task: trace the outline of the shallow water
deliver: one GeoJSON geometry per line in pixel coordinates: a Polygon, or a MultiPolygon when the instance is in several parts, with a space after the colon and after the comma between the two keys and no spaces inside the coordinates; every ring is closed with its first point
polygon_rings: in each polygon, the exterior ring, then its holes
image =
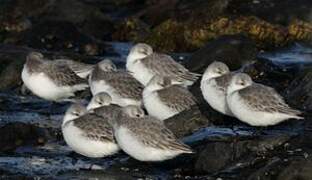
{"type": "MultiPolygon", "coordinates": [[[[93,178],[122,179],[151,178],[154,179],[166,179],[172,176],[172,172],[164,170],[161,166],[146,166],[142,163],[133,160],[123,153],[117,154],[116,156],[99,159],[89,159],[73,153],[69,147],[61,140],[55,136],[50,139],[42,146],[36,146],[26,145],[18,148],[13,152],[7,153],[2,153],[0,157],[0,167],[3,175],[9,177],[18,175],[30,177],[50,177],[62,179],[74,178],[78,179],[93,178]]],[[[47,129],[50,131],[60,131],[60,127],[63,114],[70,103],[55,104],[56,105],[36,97],[30,95],[24,96],[6,92],[7,93],[0,93],[0,126],[14,122],[20,122],[28,124],[33,124],[38,127],[47,129]]],[[[196,144],[206,140],[211,141],[221,141],[230,137],[252,137],[255,129],[242,125],[244,126],[224,127],[209,127],[198,130],[198,132],[190,136],[183,138],[183,141],[189,144],[196,144]]],[[[291,47],[280,51],[263,53],[258,56],[271,60],[275,64],[283,66],[306,64],[312,64],[312,48],[298,44],[291,47]]],[[[111,43],[115,50],[121,56],[115,57],[108,57],[114,60],[120,67],[124,65],[127,54],[131,45],[128,43],[111,43]]],[[[300,131],[301,126],[295,127],[290,127],[286,125],[281,125],[269,130],[265,130],[263,134],[270,135],[280,135],[284,134],[293,135],[297,135],[300,131]]],[[[179,55],[178,53],[177,58],[182,60],[188,55],[179,55]]],[[[228,171],[236,171],[234,166],[234,170],[228,169],[228,171]]]]}

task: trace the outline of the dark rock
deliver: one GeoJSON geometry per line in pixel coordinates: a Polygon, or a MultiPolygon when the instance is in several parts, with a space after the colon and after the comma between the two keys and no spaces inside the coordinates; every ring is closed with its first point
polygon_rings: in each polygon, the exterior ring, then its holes
{"type": "Polygon", "coordinates": [[[31,49],[29,48],[20,47],[7,45],[0,45],[0,60],[1,64],[0,69],[0,79],[1,83],[0,86],[0,90],[8,90],[16,87],[22,84],[21,79],[21,73],[25,59],[26,56],[31,49]]]}
{"type": "Polygon", "coordinates": [[[259,180],[259,179],[263,180],[267,180],[276,179],[277,174],[280,172],[283,166],[280,165],[283,164],[282,159],[281,159],[278,157],[274,157],[268,161],[265,166],[260,168],[261,169],[256,170],[256,172],[252,173],[248,178],[248,180],[259,180]]]}
{"type": "Polygon", "coordinates": [[[312,111],[312,81],[311,83],[312,75],[312,68],[307,68],[297,75],[297,76],[290,84],[287,88],[286,91],[288,101],[293,105],[310,112],[312,111]]]}
{"type": "Polygon", "coordinates": [[[223,62],[228,65],[231,70],[236,70],[247,64],[252,62],[256,59],[257,51],[254,43],[249,39],[243,36],[237,35],[232,36],[223,36],[215,40],[210,42],[204,47],[199,50],[192,55],[186,66],[190,70],[196,72],[204,72],[208,65],[214,61],[219,61],[223,62]]]}
{"type": "MultiPolygon", "coordinates": [[[[50,21],[62,21],[70,23],[74,25],[78,28],[84,33],[97,38],[101,40],[111,40],[111,35],[114,30],[113,21],[112,19],[101,11],[101,3],[90,4],[79,1],[72,0],[66,1],[68,0],[52,1],[54,0],[41,1],[37,1],[37,0],[30,2],[23,0],[15,0],[4,4],[6,4],[3,9],[4,13],[0,16],[0,20],[2,17],[2,25],[6,31],[20,32],[30,28],[30,25],[34,25],[39,22],[50,21]]],[[[71,34],[64,32],[64,36],[71,34]]]]}
{"type": "Polygon", "coordinates": [[[256,138],[249,137],[246,141],[246,138],[240,137],[234,137],[223,142],[211,142],[209,141],[204,145],[199,146],[197,154],[197,158],[195,161],[195,171],[203,173],[214,173],[221,170],[225,170],[232,165],[234,166],[238,163],[243,164],[252,165],[250,161],[256,161],[253,163],[257,163],[256,159],[259,157],[263,157],[270,156],[270,152],[275,150],[284,144],[289,140],[291,136],[286,134],[275,135],[267,136],[256,138]]]}
{"type": "Polygon", "coordinates": [[[10,123],[0,128],[1,135],[0,136],[0,150],[1,152],[12,151],[16,148],[23,145],[36,145],[41,144],[45,141],[41,130],[38,128],[32,125],[21,123],[10,123]]]}
{"type": "Polygon", "coordinates": [[[213,173],[222,169],[232,163],[240,157],[243,153],[247,152],[247,148],[243,148],[239,147],[236,143],[232,142],[210,142],[212,143],[207,143],[203,149],[199,152],[196,153],[198,153],[198,157],[195,163],[195,169],[197,172],[208,173],[213,173]]]}
{"type": "Polygon", "coordinates": [[[311,173],[312,163],[311,158],[307,158],[309,159],[303,159],[291,162],[287,167],[282,170],[282,171],[276,179],[279,180],[294,180],[292,179],[308,180],[312,179],[312,171],[311,173]]]}
{"type": "Polygon", "coordinates": [[[312,6],[312,2],[309,0],[300,0],[296,1],[288,0],[283,1],[275,0],[260,0],[256,1],[252,0],[245,1],[243,2],[238,0],[234,0],[229,4],[228,9],[230,13],[237,14],[248,16],[249,15],[256,16],[265,20],[273,23],[284,24],[288,24],[291,20],[296,19],[300,19],[310,21],[311,17],[309,12],[311,11],[312,6]]]}
{"type": "Polygon", "coordinates": [[[109,46],[102,42],[96,40],[87,35],[80,32],[76,27],[76,26],[71,23],[64,21],[43,21],[33,26],[33,28],[22,33],[18,39],[13,43],[20,45],[26,45],[33,48],[40,49],[44,49],[53,51],[74,52],[89,55],[103,55],[106,51],[109,46]]]}
{"type": "Polygon", "coordinates": [[[184,136],[192,133],[201,128],[209,126],[211,123],[211,121],[201,113],[197,106],[195,106],[190,109],[182,112],[170,118],[165,120],[165,125],[178,137],[184,137],[184,136]]]}

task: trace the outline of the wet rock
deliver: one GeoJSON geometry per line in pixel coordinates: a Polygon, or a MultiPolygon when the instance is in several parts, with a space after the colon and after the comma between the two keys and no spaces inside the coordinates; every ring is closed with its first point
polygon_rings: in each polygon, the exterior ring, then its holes
{"type": "Polygon", "coordinates": [[[268,180],[275,179],[277,174],[279,173],[282,168],[282,163],[283,165],[282,159],[281,159],[278,157],[274,157],[268,161],[265,166],[260,168],[261,169],[256,170],[256,172],[252,173],[248,178],[248,180],[260,180],[258,179],[264,180],[268,180]]]}
{"type": "Polygon", "coordinates": [[[312,171],[311,173],[312,163],[311,158],[306,159],[296,160],[295,160],[292,162],[285,168],[282,171],[278,176],[277,180],[290,180],[297,179],[304,180],[308,180],[312,179],[312,171]]]}
{"type": "Polygon", "coordinates": [[[44,142],[45,141],[41,130],[35,126],[22,123],[13,123],[0,127],[1,136],[0,134],[0,151],[3,152],[12,151],[16,148],[23,145],[34,145],[43,144],[44,142]]]}
{"type": "Polygon", "coordinates": [[[22,68],[25,61],[25,58],[28,53],[31,49],[29,48],[20,47],[7,45],[0,45],[0,60],[1,64],[0,69],[0,79],[1,83],[0,86],[0,90],[8,90],[14,88],[15,88],[20,85],[21,85],[21,76],[20,78],[22,68]]]}
{"type": "Polygon", "coordinates": [[[165,125],[178,137],[183,137],[194,132],[199,129],[205,127],[209,126],[211,124],[211,120],[209,119],[201,113],[198,107],[195,106],[190,109],[182,112],[170,118],[165,120],[165,125]]]}
{"type": "Polygon", "coordinates": [[[228,65],[231,70],[236,70],[247,64],[252,62],[256,60],[257,51],[254,43],[249,39],[243,36],[237,35],[232,36],[223,36],[215,40],[210,42],[204,47],[199,50],[192,55],[186,66],[190,70],[196,72],[204,72],[208,65],[214,61],[219,61],[223,62],[228,65]]]}
{"type": "Polygon", "coordinates": [[[207,142],[206,144],[199,147],[197,159],[195,162],[195,169],[197,172],[214,173],[221,170],[225,170],[229,167],[234,166],[239,163],[240,164],[246,164],[250,163],[251,159],[257,163],[256,159],[259,157],[270,157],[270,153],[287,142],[291,136],[286,134],[274,134],[276,135],[258,137],[258,138],[247,137],[247,139],[242,137],[233,137],[223,142],[207,142]]]}
{"type": "Polygon", "coordinates": [[[307,111],[311,111],[312,109],[312,90],[312,81],[311,83],[312,75],[312,68],[307,68],[297,75],[297,76],[290,84],[287,88],[286,91],[288,101],[293,105],[307,111]]]}

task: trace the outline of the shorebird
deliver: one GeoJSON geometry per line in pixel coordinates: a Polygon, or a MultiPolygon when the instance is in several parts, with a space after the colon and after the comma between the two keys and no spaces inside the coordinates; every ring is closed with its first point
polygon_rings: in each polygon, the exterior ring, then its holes
{"type": "Polygon", "coordinates": [[[186,88],[176,84],[172,84],[172,80],[168,77],[154,76],[143,90],[143,103],[149,115],[150,115],[160,120],[164,120],[177,114],[187,109],[190,109],[192,106],[197,104],[195,98],[186,88]]]}
{"type": "Polygon", "coordinates": [[[85,79],[83,79],[78,76],[66,65],[52,61],[46,60],[41,53],[35,52],[31,52],[27,57],[22,73],[22,79],[27,88],[34,94],[44,99],[52,101],[61,101],[66,99],[75,95],[74,93],[88,88],[88,85],[85,79]]]}
{"type": "Polygon", "coordinates": [[[200,75],[195,73],[193,73],[188,70],[183,66],[174,60],[169,56],[165,54],[154,53],[152,47],[143,43],[139,43],[132,47],[128,56],[126,66],[127,70],[131,72],[134,77],[144,85],[146,85],[151,80],[153,76],[157,75],[158,76],[168,76],[172,78],[174,84],[182,84],[186,86],[192,85],[196,81],[200,75]]]}
{"type": "Polygon", "coordinates": [[[112,103],[117,104],[121,106],[133,105],[142,106],[142,97],[143,85],[132,76],[132,75],[125,71],[117,70],[116,66],[110,60],[106,59],[97,64],[90,76],[89,80],[89,84],[91,89],[92,95],[101,92],[107,92],[112,98],[112,103]]]}
{"type": "Polygon", "coordinates": [[[227,91],[227,102],[232,113],[240,120],[252,126],[268,126],[275,125],[281,122],[291,118],[298,119],[303,119],[303,117],[300,117],[301,112],[292,108],[287,105],[282,96],[279,95],[273,88],[260,84],[253,82],[249,75],[242,73],[238,73],[233,76],[227,91]]]}
{"type": "Polygon", "coordinates": [[[211,63],[207,68],[202,77],[201,84],[200,86],[203,97],[212,108],[221,113],[226,115],[233,116],[227,104],[226,97],[227,89],[230,83],[231,79],[234,74],[235,73],[231,73],[227,65],[221,62],[215,62],[211,63]]]}
{"type": "MultiPolygon", "coordinates": [[[[116,142],[114,138],[112,126],[108,123],[107,119],[102,117],[98,116],[91,111],[87,111],[85,107],[79,104],[73,104],[67,111],[64,117],[62,127],[62,131],[64,139],[69,146],[76,152],[80,154],[88,157],[97,158],[108,156],[114,154],[119,151],[119,147],[116,142]]],[[[106,93],[98,93],[92,100],[89,105],[89,107],[100,108],[98,107],[104,106],[109,103],[109,99],[106,93]]]]}
{"type": "MultiPolygon", "coordinates": [[[[164,126],[163,122],[150,116],[146,116],[141,108],[136,106],[131,105],[122,108],[113,118],[110,118],[109,122],[111,123],[114,129],[114,134],[117,141],[121,149],[134,158],[141,161],[162,161],[173,158],[183,153],[193,153],[189,146],[186,145],[179,141],[171,131],[164,126]]],[[[102,108],[95,109],[95,113],[99,115],[105,115],[106,113],[102,111],[102,108]]]]}

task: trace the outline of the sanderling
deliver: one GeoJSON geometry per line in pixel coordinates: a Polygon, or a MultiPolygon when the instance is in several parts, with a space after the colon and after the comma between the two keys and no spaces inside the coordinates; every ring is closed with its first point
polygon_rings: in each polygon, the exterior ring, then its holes
{"type": "Polygon", "coordinates": [[[286,104],[284,100],[273,88],[260,84],[253,82],[249,75],[242,73],[238,73],[233,76],[227,91],[227,102],[231,111],[235,117],[244,122],[250,125],[255,126],[268,126],[277,124],[285,120],[293,118],[296,119],[303,119],[303,117],[300,117],[301,111],[293,109],[286,104]]]}
{"type": "Polygon", "coordinates": [[[170,77],[166,77],[154,76],[143,90],[143,103],[149,115],[150,115],[160,120],[164,120],[187,109],[189,109],[196,104],[196,99],[186,88],[176,84],[172,84],[170,77]]]}
{"type": "Polygon", "coordinates": [[[203,96],[210,106],[217,111],[226,115],[233,116],[227,104],[226,99],[227,87],[229,86],[231,79],[233,75],[230,71],[226,64],[219,62],[215,62],[211,63],[207,68],[202,77],[200,88],[203,96]]]}
{"type": "MultiPolygon", "coordinates": [[[[141,108],[136,106],[131,105],[129,106],[123,107],[121,112],[119,112],[119,116],[114,116],[116,117],[110,119],[110,123],[113,125],[115,138],[121,149],[134,158],[141,161],[161,161],[173,158],[183,153],[192,153],[190,147],[180,142],[170,130],[166,128],[163,122],[150,116],[146,116],[141,108]]],[[[101,112],[101,108],[97,108],[99,109],[95,109],[95,113],[99,115],[106,114],[101,112]]]]}
{"type": "Polygon", "coordinates": [[[70,59],[55,59],[54,62],[55,60],[58,64],[62,64],[66,65],[80,77],[86,79],[88,76],[92,71],[94,67],[94,65],[84,63],[75,61],[70,59]]]}
{"type": "Polygon", "coordinates": [[[117,104],[121,106],[134,105],[141,106],[142,102],[142,97],[143,85],[132,76],[132,75],[125,71],[117,70],[116,66],[109,60],[105,59],[97,64],[90,76],[89,80],[90,88],[93,95],[100,92],[107,92],[112,98],[112,103],[117,104]]]}
{"type": "Polygon", "coordinates": [[[31,52],[27,57],[22,73],[22,79],[27,88],[33,93],[38,96],[44,99],[54,101],[59,101],[64,100],[70,97],[74,96],[76,91],[80,91],[86,89],[88,85],[86,80],[81,78],[74,73],[68,66],[52,61],[44,59],[42,54],[37,52],[31,52]]]}
{"type": "Polygon", "coordinates": [[[145,86],[151,79],[154,75],[161,76],[168,76],[172,78],[174,84],[183,84],[186,86],[193,84],[197,80],[200,75],[189,71],[183,66],[174,60],[169,56],[164,54],[154,53],[152,47],[148,45],[143,43],[139,43],[132,47],[128,56],[126,66],[127,70],[131,72],[135,78],[139,81],[145,86]]]}
{"type": "Polygon", "coordinates": [[[119,151],[119,147],[114,138],[113,129],[106,119],[100,116],[95,115],[94,113],[88,112],[84,106],[78,104],[74,104],[69,108],[65,114],[62,125],[62,131],[65,142],[76,152],[80,154],[88,157],[97,158],[108,156],[114,154],[119,151]]]}

